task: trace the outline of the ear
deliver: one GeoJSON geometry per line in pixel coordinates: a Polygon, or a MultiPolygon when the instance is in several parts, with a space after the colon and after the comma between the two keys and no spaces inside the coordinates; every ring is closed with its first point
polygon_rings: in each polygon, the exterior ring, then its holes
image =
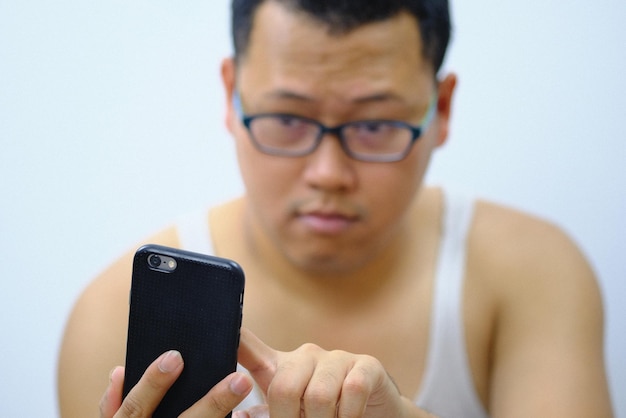
{"type": "Polygon", "coordinates": [[[234,113],[232,100],[234,91],[236,87],[236,65],[233,57],[223,59],[221,66],[221,77],[225,95],[226,103],[226,108],[225,123],[228,130],[233,134],[233,130],[236,117],[234,113]]]}
{"type": "Polygon", "coordinates": [[[438,91],[439,93],[437,107],[437,117],[436,122],[438,126],[438,136],[436,146],[441,146],[446,142],[449,132],[449,126],[454,94],[457,83],[457,76],[452,73],[447,75],[444,79],[440,81],[438,91]]]}

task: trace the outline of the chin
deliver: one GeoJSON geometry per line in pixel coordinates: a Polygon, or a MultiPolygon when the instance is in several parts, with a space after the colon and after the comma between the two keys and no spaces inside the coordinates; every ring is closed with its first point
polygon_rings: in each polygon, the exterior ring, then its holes
{"type": "Polygon", "coordinates": [[[356,258],[352,255],[348,254],[341,254],[338,252],[327,253],[303,254],[288,254],[288,258],[296,268],[306,274],[321,276],[340,276],[350,274],[364,266],[369,258],[363,257],[356,258]]]}

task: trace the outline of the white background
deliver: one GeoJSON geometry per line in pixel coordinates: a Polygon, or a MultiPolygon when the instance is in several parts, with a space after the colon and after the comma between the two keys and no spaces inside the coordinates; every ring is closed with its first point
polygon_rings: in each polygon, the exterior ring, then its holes
{"type": "MultiPolygon", "coordinates": [[[[0,0],[0,325],[2,366],[0,370],[0,417],[55,417],[55,364],[64,322],[79,291],[105,266],[144,237],[170,222],[178,214],[234,196],[242,191],[229,138],[223,126],[223,99],[218,76],[219,59],[230,52],[227,1],[67,0],[0,0]]],[[[559,0],[549,1],[455,0],[452,7],[457,28],[447,66],[461,77],[449,144],[436,155],[428,182],[448,185],[536,213],[560,224],[578,241],[598,273],[606,301],[608,366],[616,410],[626,418],[626,338],[625,334],[626,256],[626,97],[626,3],[622,0],[559,0]]]]}

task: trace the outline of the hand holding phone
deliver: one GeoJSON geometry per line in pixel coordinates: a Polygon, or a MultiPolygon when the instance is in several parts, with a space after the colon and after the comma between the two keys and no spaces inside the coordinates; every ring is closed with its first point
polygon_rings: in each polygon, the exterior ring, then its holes
{"type": "Polygon", "coordinates": [[[135,255],[133,264],[126,362],[123,394],[124,398],[137,383],[148,367],[157,357],[170,350],[178,350],[185,362],[182,373],[166,394],[154,413],[155,418],[177,416],[191,406],[215,385],[236,369],[244,286],[244,275],[240,266],[231,260],[155,245],[150,245],[139,248],[135,255]]]}

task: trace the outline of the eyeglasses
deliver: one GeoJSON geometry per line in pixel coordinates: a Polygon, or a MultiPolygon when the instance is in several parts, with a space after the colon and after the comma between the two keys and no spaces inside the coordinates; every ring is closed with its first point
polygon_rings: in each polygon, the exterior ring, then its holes
{"type": "Polygon", "coordinates": [[[371,162],[396,162],[406,157],[414,144],[428,128],[434,118],[436,112],[437,94],[432,97],[427,111],[419,125],[412,125],[401,121],[391,120],[366,120],[349,122],[333,127],[328,127],[316,120],[285,113],[264,113],[253,115],[245,115],[239,94],[235,92],[233,96],[234,108],[250,135],[252,142],[257,149],[265,154],[288,157],[300,157],[313,153],[317,148],[326,134],[335,135],[339,140],[343,151],[350,157],[360,161],[371,162]]]}

